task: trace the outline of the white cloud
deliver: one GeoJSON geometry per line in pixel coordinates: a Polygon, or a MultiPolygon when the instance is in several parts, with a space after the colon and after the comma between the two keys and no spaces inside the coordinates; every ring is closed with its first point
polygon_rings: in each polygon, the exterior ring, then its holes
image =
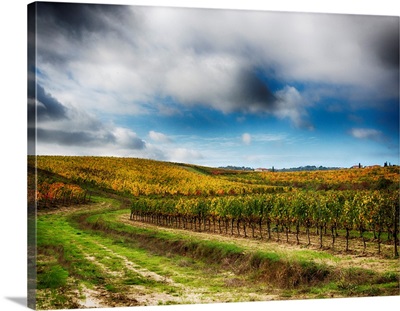
{"type": "Polygon", "coordinates": [[[271,142],[281,142],[286,141],[289,139],[287,135],[283,133],[278,133],[280,134],[263,134],[253,135],[252,138],[255,141],[266,143],[271,142]]]}
{"type": "Polygon", "coordinates": [[[116,140],[116,145],[126,149],[141,149],[145,148],[146,144],[143,140],[138,137],[136,133],[131,130],[126,128],[116,127],[116,128],[112,130],[116,140]]]}
{"type": "Polygon", "coordinates": [[[204,156],[199,151],[191,149],[183,148],[175,148],[177,149],[172,149],[168,151],[167,152],[168,156],[168,160],[174,162],[193,163],[204,158],[204,156]]]}
{"type": "Polygon", "coordinates": [[[251,144],[252,138],[250,134],[246,133],[244,133],[241,138],[242,138],[242,142],[246,145],[247,145],[251,144]]]}
{"type": "Polygon", "coordinates": [[[378,130],[374,129],[366,128],[354,128],[350,130],[350,134],[354,137],[360,139],[367,139],[377,141],[382,141],[384,138],[384,136],[382,132],[378,130]]]}
{"type": "Polygon", "coordinates": [[[276,92],[278,100],[276,108],[273,113],[276,116],[280,118],[289,118],[293,123],[296,127],[300,127],[304,128],[313,129],[311,125],[306,121],[307,113],[305,108],[309,105],[295,87],[290,86],[286,85],[283,89],[276,92]]]}
{"type": "MultiPolygon", "coordinates": [[[[169,97],[179,102],[182,106],[205,105],[226,113],[239,110],[255,113],[263,112],[274,113],[272,108],[249,99],[243,100],[243,82],[240,78],[243,71],[261,68],[269,72],[272,68],[276,79],[313,82],[320,84],[335,84],[356,87],[352,92],[360,96],[367,91],[375,96],[398,96],[398,85],[393,83],[398,70],[382,65],[389,58],[379,50],[382,41],[390,39],[393,30],[398,32],[398,24],[394,18],[365,17],[344,15],[279,13],[213,10],[198,10],[155,7],[131,7],[132,16],[123,20],[113,19],[112,15],[108,16],[102,33],[89,33],[86,40],[77,42],[62,33],[51,32],[49,37],[39,37],[38,65],[43,74],[40,81],[61,101],[81,105],[93,111],[99,110],[115,114],[130,114],[149,113],[146,103],[162,105],[157,98],[169,97]],[[51,63],[51,59],[62,59],[65,63],[51,63]],[[55,57],[41,59],[41,52],[55,57]]],[[[293,89],[287,88],[278,93],[279,99],[287,100],[275,114],[279,117],[287,117],[298,126],[302,121],[304,111],[293,89]]],[[[166,108],[158,110],[174,114],[179,111],[166,108]]]]}
{"type": "Polygon", "coordinates": [[[153,131],[150,131],[149,134],[149,136],[153,141],[161,143],[171,143],[172,141],[173,140],[166,135],[162,133],[153,131]]]}

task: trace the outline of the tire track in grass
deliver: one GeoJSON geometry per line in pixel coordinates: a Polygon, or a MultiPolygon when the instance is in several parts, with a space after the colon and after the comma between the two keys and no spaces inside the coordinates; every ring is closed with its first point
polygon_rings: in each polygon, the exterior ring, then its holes
{"type": "MultiPolygon", "coordinates": [[[[219,302],[246,301],[258,300],[261,301],[278,299],[278,295],[269,293],[245,293],[239,289],[241,287],[235,284],[238,280],[235,276],[225,272],[218,273],[218,277],[216,281],[212,275],[198,268],[195,268],[196,278],[204,279],[205,286],[197,284],[193,286],[174,281],[172,278],[162,275],[150,270],[135,262],[132,259],[120,254],[119,246],[112,246],[92,237],[91,242],[101,251],[91,255],[86,254],[87,258],[91,260],[98,261],[95,255],[99,256],[105,252],[109,258],[118,259],[126,270],[130,271],[144,279],[149,281],[142,285],[134,285],[126,286],[123,290],[127,297],[134,300],[140,305],[179,304],[193,304],[219,302]],[[215,292],[214,286],[221,286],[221,279],[225,288],[220,291],[215,292]],[[242,294],[237,294],[239,290],[242,294]]],[[[103,269],[105,274],[111,275],[113,278],[129,280],[129,276],[121,272],[112,271],[107,266],[100,262],[97,263],[103,269]]],[[[167,270],[173,270],[173,275],[180,279],[187,279],[189,275],[185,275],[184,271],[178,271],[179,261],[176,267],[177,263],[169,263],[167,270]]]]}
{"type": "MultiPolygon", "coordinates": [[[[62,250],[60,254],[59,262],[70,273],[68,285],[60,289],[59,294],[72,302],[64,306],[76,308],[99,308],[133,306],[144,306],[168,304],[190,304],[258,300],[271,300],[278,296],[271,297],[265,292],[254,295],[248,291],[244,292],[235,282],[232,275],[210,272],[207,267],[200,266],[196,263],[187,262],[183,259],[177,261],[166,256],[161,257],[153,255],[145,250],[119,245],[117,240],[92,233],[76,226],[71,220],[72,215],[88,212],[106,214],[111,206],[106,204],[94,204],[87,207],[83,206],[74,206],[58,210],[40,211],[38,218],[41,223],[40,228],[41,235],[44,239],[42,247],[49,245],[60,245],[62,250]],[[64,251],[68,252],[68,256],[64,257],[64,251]],[[163,272],[157,274],[161,266],[163,272]]],[[[43,296],[43,304],[48,303],[45,308],[51,308],[55,306],[46,296],[46,288],[39,293],[43,296]]],[[[42,264],[49,265],[48,258],[43,258],[42,264]]],[[[58,308],[65,305],[57,305],[58,308]]]]}
{"type": "MultiPolygon", "coordinates": [[[[93,302],[95,305],[97,301],[107,300],[106,304],[97,303],[97,307],[121,306],[134,305],[154,305],[172,303],[178,304],[182,302],[179,298],[164,292],[160,292],[156,286],[166,284],[178,287],[180,284],[175,283],[172,279],[162,276],[154,272],[148,270],[129,260],[124,256],[118,254],[91,236],[90,239],[85,238],[85,242],[90,244],[92,250],[94,245],[97,249],[94,253],[89,254],[85,251],[85,247],[81,242],[76,244],[86,259],[98,266],[101,271],[106,283],[105,287],[96,286],[94,290],[82,290],[86,296],[86,301],[93,302]],[[114,270],[100,261],[105,259],[108,261],[119,261],[125,269],[118,270],[114,270]],[[124,284],[125,281],[134,280],[138,277],[143,280],[144,285],[134,284],[130,285],[124,284]],[[119,298],[119,303],[115,305],[115,301],[109,302],[113,293],[117,293],[124,296],[119,298]],[[101,256],[105,251],[109,255],[101,256]],[[130,273],[126,273],[127,269],[130,273]]],[[[138,283],[142,283],[139,279],[138,283]]]]}
{"type": "Polygon", "coordinates": [[[128,258],[117,253],[103,245],[96,242],[95,242],[98,246],[102,248],[113,256],[120,259],[124,264],[126,268],[143,277],[154,281],[160,283],[164,283],[180,287],[181,285],[182,284],[175,283],[172,279],[165,276],[162,276],[145,268],[144,268],[137,264],[129,260],[128,258]]]}
{"type": "Polygon", "coordinates": [[[38,220],[38,233],[41,237],[38,244],[38,252],[40,255],[37,262],[42,268],[42,277],[41,286],[37,292],[37,307],[41,309],[66,308],[98,308],[107,307],[108,303],[99,297],[97,289],[101,287],[95,284],[96,278],[100,273],[78,246],[79,245],[77,236],[81,234],[67,222],[63,213],[40,213],[38,220]],[[59,267],[58,271],[63,271],[67,276],[66,283],[59,286],[52,286],[47,284],[49,280],[58,279],[59,276],[51,272],[52,267],[59,267]],[[91,289],[93,286],[96,290],[91,289]]]}
{"type": "MultiPolygon", "coordinates": [[[[127,257],[120,255],[109,247],[111,243],[96,235],[77,228],[68,220],[74,214],[88,209],[83,206],[73,206],[57,210],[41,211],[40,216],[45,224],[50,240],[54,237],[62,237],[62,241],[68,241],[68,247],[74,253],[73,260],[78,260],[81,264],[83,259],[93,266],[96,274],[102,281],[98,285],[87,279],[82,281],[81,277],[70,277],[72,285],[62,292],[74,303],[82,308],[116,307],[144,305],[174,304],[187,303],[196,303],[200,301],[184,300],[182,294],[184,286],[175,282],[170,278],[162,276],[143,267],[131,261],[127,257]]],[[[109,204],[101,204],[89,205],[89,210],[103,213],[110,208],[109,204]]],[[[56,238],[57,243],[65,243],[56,238]]]]}
{"type": "MultiPolygon", "coordinates": [[[[140,296],[135,299],[146,305],[152,305],[148,303],[154,301],[158,304],[172,303],[176,304],[189,303],[209,303],[221,300],[224,301],[223,295],[217,295],[213,298],[204,296],[204,294],[210,292],[209,288],[201,287],[192,288],[180,283],[176,282],[172,279],[166,276],[161,275],[142,267],[138,264],[133,262],[126,257],[121,255],[101,244],[97,243],[97,245],[114,256],[121,259],[127,269],[132,271],[138,274],[144,278],[149,279],[157,283],[169,285],[172,290],[175,294],[179,294],[179,296],[174,295],[170,295],[166,293],[156,293],[154,292],[145,296],[140,296]],[[176,288],[177,292],[173,289],[176,288]],[[150,301],[148,296],[150,296],[150,301]]],[[[227,299],[232,299],[231,297],[227,299]]]]}
{"type": "Polygon", "coordinates": [[[80,286],[82,286],[81,291],[84,297],[84,299],[80,299],[78,303],[81,307],[86,308],[106,308],[108,304],[106,304],[98,298],[97,299],[98,293],[98,292],[92,289],[90,289],[83,285],[80,286]]]}
{"type": "MultiPolygon", "coordinates": [[[[133,294],[127,295],[142,305],[176,304],[189,303],[209,303],[217,301],[225,300],[221,295],[217,295],[213,298],[204,296],[204,294],[209,292],[209,288],[200,287],[192,288],[180,283],[176,282],[170,278],[149,270],[130,260],[125,256],[121,255],[98,241],[91,240],[90,242],[94,244],[99,248],[108,253],[110,257],[117,258],[121,261],[126,269],[143,278],[150,281],[149,286],[137,285],[131,285],[131,291],[127,290],[127,292],[132,292],[132,289],[135,289],[133,294]],[[155,289],[159,285],[168,285],[161,293],[155,289]],[[165,291],[165,290],[173,293],[171,294],[165,291]]],[[[122,272],[112,271],[105,265],[100,262],[98,262],[95,256],[87,254],[82,250],[86,258],[99,266],[103,270],[106,275],[110,275],[114,278],[121,278],[130,279],[122,272]]],[[[230,301],[231,297],[228,298],[230,301]]]]}

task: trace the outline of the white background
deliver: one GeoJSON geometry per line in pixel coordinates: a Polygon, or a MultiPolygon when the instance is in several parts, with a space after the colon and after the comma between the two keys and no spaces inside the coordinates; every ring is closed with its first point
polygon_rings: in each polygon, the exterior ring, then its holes
{"type": "MultiPolygon", "coordinates": [[[[0,12],[1,36],[0,98],[2,111],[0,115],[1,133],[1,162],[0,241],[0,310],[26,310],[26,277],[27,273],[26,264],[26,159],[27,93],[26,89],[27,29],[26,17],[28,1],[3,1],[0,12]]],[[[301,12],[312,12],[379,15],[389,15],[400,16],[399,0],[381,0],[377,1],[363,0],[329,0],[322,1],[300,0],[280,0],[263,3],[259,0],[236,1],[232,0],[228,1],[217,0],[135,1],[67,1],[71,2],[85,2],[119,4],[156,5],[179,7],[191,7],[266,10],[301,12]]],[[[157,310],[185,310],[241,310],[245,308],[251,308],[255,310],[336,310],[379,310],[400,307],[400,296],[396,297],[383,297],[296,301],[288,301],[251,303],[175,306],[118,308],[105,308],[100,310],[144,310],[148,311],[157,310]]]]}

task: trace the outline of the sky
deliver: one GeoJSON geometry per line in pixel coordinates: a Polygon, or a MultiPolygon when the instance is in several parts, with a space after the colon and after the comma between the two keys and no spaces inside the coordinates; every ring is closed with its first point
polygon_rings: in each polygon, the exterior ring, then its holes
{"type": "Polygon", "coordinates": [[[236,166],[285,168],[306,165],[345,167],[399,162],[399,17],[345,14],[301,13],[235,10],[82,4],[37,3],[36,41],[29,41],[29,51],[36,51],[36,59],[32,57],[29,69],[28,90],[35,90],[28,99],[28,111],[32,117],[28,118],[28,139],[33,143],[36,132],[36,150],[29,144],[28,154],[91,155],[136,157],[213,166],[236,166]]]}

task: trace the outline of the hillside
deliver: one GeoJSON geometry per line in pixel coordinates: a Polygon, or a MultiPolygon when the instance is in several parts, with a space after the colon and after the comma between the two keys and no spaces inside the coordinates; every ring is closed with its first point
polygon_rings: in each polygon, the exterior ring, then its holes
{"type": "MultiPolygon", "coordinates": [[[[52,156],[37,156],[37,169],[58,175],[88,189],[93,186],[133,196],[144,195],[212,195],[229,193],[233,194],[242,193],[256,193],[273,191],[273,187],[263,183],[258,175],[253,175],[248,178],[225,178],[227,174],[231,175],[233,171],[222,170],[184,164],[172,163],[145,159],[104,157],[74,157],[52,156]]],[[[29,157],[27,166],[34,167],[34,157],[29,157]]],[[[235,177],[243,176],[238,173],[233,173],[235,177]]]]}
{"type": "Polygon", "coordinates": [[[264,300],[397,295],[399,278],[398,263],[398,172],[392,168],[303,172],[249,172],[219,169],[182,163],[173,163],[131,158],[38,156],[28,158],[28,205],[30,230],[37,232],[37,244],[30,242],[31,254],[37,253],[37,304],[42,309],[122,306],[264,300]]]}
{"type": "MultiPolygon", "coordinates": [[[[209,196],[227,194],[249,194],[278,192],[285,191],[288,187],[312,190],[363,190],[396,189],[399,179],[399,173],[397,167],[378,167],[358,169],[350,169],[298,172],[253,172],[209,167],[180,163],[174,163],[144,159],[132,158],[98,157],[37,156],[37,168],[42,174],[38,181],[40,186],[42,181],[51,184],[53,179],[48,176],[53,175],[59,176],[58,181],[73,183],[85,189],[95,187],[131,196],[148,195],[168,196],[179,195],[202,195],[209,196]]],[[[35,166],[34,157],[30,156],[28,160],[28,166],[32,170],[35,166]]]]}

